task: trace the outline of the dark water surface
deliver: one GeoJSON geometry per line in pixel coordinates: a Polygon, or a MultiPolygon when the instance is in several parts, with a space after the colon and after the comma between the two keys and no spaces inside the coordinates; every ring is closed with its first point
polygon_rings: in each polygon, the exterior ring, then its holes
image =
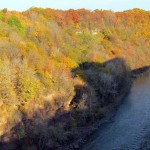
{"type": "Polygon", "coordinates": [[[90,143],[86,144],[83,150],[134,150],[138,149],[138,147],[147,131],[150,131],[150,76],[148,75],[135,80],[130,92],[118,109],[114,118],[112,122],[107,124],[95,134],[90,143]]]}

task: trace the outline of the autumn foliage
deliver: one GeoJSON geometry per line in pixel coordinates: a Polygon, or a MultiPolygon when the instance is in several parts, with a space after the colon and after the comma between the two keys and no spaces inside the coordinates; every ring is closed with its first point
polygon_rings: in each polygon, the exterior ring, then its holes
{"type": "MultiPolygon", "coordinates": [[[[36,8],[32,8],[23,12],[9,11],[6,9],[0,10],[0,137],[8,132],[14,127],[19,124],[16,136],[20,139],[30,143],[37,135],[39,142],[39,149],[42,149],[40,144],[43,142],[49,148],[56,148],[56,146],[66,142],[70,137],[75,138],[72,135],[72,129],[76,129],[83,126],[87,123],[90,117],[90,124],[93,118],[97,118],[93,114],[97,112],[102,114],[102,109],[96,109],[93,112],[89,104],[90,100],[98,99],[96,91],[102,92],[103,103],[100,101],[100,108],[110,102],[111,98],[105,104],[105,99],[110,95],[115,98],[118,92],[117,88],[121,83],[125,83],[127,75],[124,78],[124,73],[128,70],[124,61],[119,59],[115,60],[115,64],[111,63],[106,65],[104,62],[117,57],[123,57],[131,68],[137,68],[146,65],[150,65],[150,12],[139,9],[135,9],[122,12],[116,12],[104,10],[97,10],[91,11],[84,9],[74,10],[70,9],[65,11],[59,10],[36,8]],[[86,62],[96,63],[96,67],[85,70],[81,66],[86,62]],[[69,121],[60,117],[62,113],[66,113],[75,109],[77,110],[71,115],[65,114],[69,117],[69,121]],[[78,67],[78,72],[74,78],[71,71],[78,67]],[[51,118],[56,116],[61,118],[60,125],[57,120],[51,118]],[[20,123],[23,119],[30,121],[23,126],[24,122],[20,123]],[[87,116],[78,110],[87,110],[87,116]],[[82,101],[71,102],[76,97],[82,101]],[[122,82],[114,82],[119,78],[122,82]],[[101,78],[95,78],[99,76],[100,71],[101,78]],[[85,75],[89,79],[87,83],[85,75]],[[77,91],[81,94],[76,95],[77,91]],[[63,133],[64,140],[61,138],[63,133]],[[77,122],[82,120],[84,122],[77,122]]],[[[3,142],[6,142],[4,137],[3,142]]]]}

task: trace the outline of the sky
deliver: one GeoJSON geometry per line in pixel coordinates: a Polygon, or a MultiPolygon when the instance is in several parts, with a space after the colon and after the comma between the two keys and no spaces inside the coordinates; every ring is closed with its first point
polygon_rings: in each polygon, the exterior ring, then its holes
{"type": "Polygon", "coordinates": [[[32,7],[52,8],[59,9],[74,9],[85,8],[91,10],[97,9],[101,9],[117,11],[121,11],[130,9],[135,8],[140,8],[146,10],[150,10],[150,0],[0,0],[0,9],[7,8],[9,9],[7,10],[12,10],[23,11],[28,9],[32,7]]]}

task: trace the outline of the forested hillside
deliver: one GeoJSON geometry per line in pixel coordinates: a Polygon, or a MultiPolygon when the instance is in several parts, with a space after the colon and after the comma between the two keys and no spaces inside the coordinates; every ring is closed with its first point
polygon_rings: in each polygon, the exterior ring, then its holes
{"type": "Polygon", "coordinates": [[[84,9],[63,11],[59,10],[36,8],[32,8],[24,12],[8,11],[6,8],[0,11],[0,137],[0,142],[3,143],[11,141],[11,139],[19,141],[18,145],[31,147],[33,149],[38,145],[38,149],[57,148],[62,145],[67,141],[73,141],[79,134],[78,128],[90,124],[95,120],[104,116],[104,111],[106,113],[108,104],[112,103],[115,99],[124,93],[129,89],[130,81],[130,67],[133,69],[145,66],[150,64],[150,11],[135,9],[122,12],[116,12],[101,10],[90,11],[84,9]]]}

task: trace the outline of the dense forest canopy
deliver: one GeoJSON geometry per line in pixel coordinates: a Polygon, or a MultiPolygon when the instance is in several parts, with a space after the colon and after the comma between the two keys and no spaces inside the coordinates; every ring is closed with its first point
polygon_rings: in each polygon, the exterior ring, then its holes
{"type": "MultiPolygon", "coordinates": [[[[22,120],[24,116],[29,119],[35,118],[33,127],[31,130],[25,130],[25,126],[20,125],[17,134],[21,140],[27,137],[33,139],[38,135],[41,139],[50,139],[51,135],[55,137],[52,141],[46,141],[48,146],[54,148],[60,141],[64,140],[60,135],[64,133],[63,129],[67,130],[67,134],[72,128],[83,125],[86,121],[77,123],[76,121],[91,117],[92,110],[91,105],[91,100],[95,101],[101,98],[100,106],[107,104],[106,99],[110,101],[118,95],[121,91],[121,87],[125,85],[129,77],[127,73],[129,69],[123,60],[115,57],[120,57],[124,58],[129,66],[133,69],[141,67],[146,65],[150,65],[150,11],[146,11],[139,9],[135,9],[122,12],[115,12],[107,10],[97,10],[91,11],[84,9],[74,10],[70,9],[65,11],[59,10],[36,8],[32,8],[24,12],[8,11],[6,8],[0,11],[0,136],[3,135],[22,120]],[[82,117],[71,117],[69,126],[67,128],[64,122],[60,128],[60,123],[57,127],[51,125],[49,128],[47,119],[56,115],[57,111],[69,111],[72,107],[84,110],[88,108],[87,117],[82,111],[82,117]],[[78,91],[84,95],[74,95],[78,91]],[[72,78],[72,72],[77,75],[72,78]],[[73,106],[69,106],[74,99],[73,106]],[[81,102],[75,98],[81,98],[81,102]],[[77,70],[77,74],[72,71],[77,70]],[[86,69],[82,66],[88,66],[86,69]],[[85,98],[87,103],[84,102],[85,98]],[[42,130],[38,130],[40,127],[42,130]],[[109,63],[104,62],[109,61],[109,63]]],[[[101,114],[103,110],[93,109],[101,114]]],[[[64,136],[67,139],[66,131],[64,136]]]]}
{"type": "Polygon", "coordinates": [[[30,57],[37,58],[39,64],[35,65],[41,70],[48,65],[49,61],[53,61],[52,57],[56,57],[55,61],[59,63],[65,59],[67,67],[71,67],[85,61],[95,61],[102,62],[109,59],[117,56],[121,56],[128,59],[130,65],[135,68],[149,63],[149,59],[150,35],[150,27],[149,23],[150,19],[150,12],[139,9],[135,9],[127,11],[121,12],[114,12],[106,10],[100,10],[90,11],[85,9],[73,10],[71,9],[66,11],[49,9],[36,8],[32,8],[24,12],[18,12],[12,11],[10,12],[5,9],[0,12],[1,28],[1,46],[3,50],[1,50],[1,56],[5,55],[7,57],[12,60],[16,57],[19,59],[25,58],[29,64],[31,64],[35,67],[30,57]]]}

